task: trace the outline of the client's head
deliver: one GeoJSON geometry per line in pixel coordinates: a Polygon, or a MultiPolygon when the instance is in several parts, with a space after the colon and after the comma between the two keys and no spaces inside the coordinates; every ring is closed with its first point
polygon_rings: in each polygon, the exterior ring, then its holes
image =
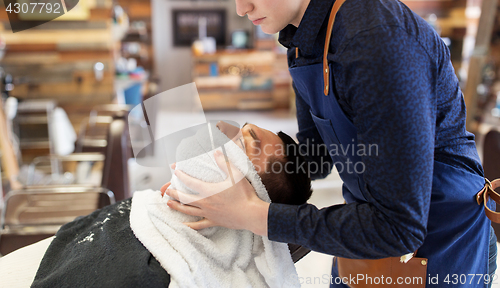
{"type": "Polygon", "coordinates": [[[240,129],[221,121],[217,125],[217,127],[243,149],[253,164],[268,192],[272,202],[277,203],[299,205],[305,203],[310,197],[312,192],[311,187],[311,181],[308,176],[307,165],[305,165],[305,160],[299,152],[299,146],[291,137],[281,131],[277,134],[270,131],[251,124],[246,124],[240,129]]]}

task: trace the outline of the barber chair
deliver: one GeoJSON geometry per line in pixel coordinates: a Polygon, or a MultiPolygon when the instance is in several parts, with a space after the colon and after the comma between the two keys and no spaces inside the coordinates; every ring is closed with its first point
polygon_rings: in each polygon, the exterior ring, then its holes
{"type": "Polygon", "coordinates": [[[104,164],[102,186],[114,192],[117,201],[123,200],[132,196],[129,185],[128,161],[132,156],[132,151],[130,145],[130,139],[126,117],[127,113],[123,112],[119,112],[114,115],[112,123],[110,125],[107,140],[107,145],[106,156],[104,164]]]}
{"type": "Polygon", "coordinates": [[[12,121],[14,134],[16,134],[18,139],[18,146],[24,161],[28,162],[38,155],[43,155],[49,153],[55,153],[55,132],[53,128],[54,113],[57,107],[56,101],[50,100],[27,100],[18,104],[16,117],[12,121]]]}
{"type": "Polygon", "coordinates": [[[55,235],[59,228],[66,223],[73,221],[76,217],[87,215],[100,208],[115,203],[115,198],[113,193],[109,189],[102,188],[71,185],[73,186],[63,186],[53,187],[49,186],[28,188],[21,190],[10,191],[7,195],[5,201],[5,205],[0,220],[0,254],[5,255],[17,249],[55,235]]]}
{"type": "Polygon", "coordinates": [[[94,106],[87,121],[82,125],[76,145],[76,152],[92,152],[101,153],[106,155],[104,165],[101,186],[109,189],[115,193],[116,200],[119,201],[131,197],[129,184],[128,159],[132,157],[132,150],[130,144],[129,128],[127,124],[127,119],[128,111],[132,108],[130,105],[112,104],[94,106]]]}
{"type": "MultiPolygon", "coordinates": [[[[59,167],[59,162],[72,161],[104,161],[100,187],[76,185],[58,186],[27,186],[23,189],[9,192],[6,196],[0,224],[0,254],[4,255],[17,249],[54,235],[61,225],[73,220],[77,216],[87,215],[96,210],[112,203],[131,197],[129,189],[129,180],[127,163],[131,155],[129,144],[129,137],[126,120],[126,112],[115,114],[108,128],[107,143],[105,150],[105,155],[98,153],[80,153],[64,156],[43,156],[34,161],[30,170],[43,162],[54,161],[58,164],[53,167],[59,167]],[[88,200],[89,194],[94,194],[93,199],[88,200]],[[83,201],[80,197],[87,199],[83,201]],[[97,197],[96,193],[102,196],[97,197]],[[48,216],[49,220],[45,221],[48,216]]],[[[30,172],[29,181],[32,181],[30,172]]]]}
{"type": "Polygon", "coordinates": [[[100,186],[115,192],[114,193],[117,202],[132,196],[130,192],[128,166],[128,159],[132,157],[129,138],[128,127],[126,120],[126,113],[122,111],[115,113],[114,117],[108,116],[110,119],[107,129],[107,135],[104,141],[105,146],[101,146],[102,142],[96,141],[94,137],[93,141],[82,142],[88,146],[83,146],[83,151],[102,151],[100,152],[76,153],[64,156],[53,155],[37,157],[33,161],[30,166],[27,178],[27,186],[33,185],[33,181],[35,169],[38,165],[45,163],[50,162],[51,166],[51,173],[59,176],[62,170],[60,167],[62,162],[93,162],[104,161],[100,186]]]}
{"type": "MultiPolygon", "coordinates": [[[[90,184],[87,175],[81,175],[82,173],[89,174],[96,170],[94,166],[103,166],[96,163],[103,163],[105,159],[105,155],[100,153],[74,153],[67,155],[52,155],[36,157],[30,165],[28,169],[26,184],[28,186],[36,185],[35,179],[35,173],[42,163],[49,164],[49,166],[51,177],[56,179],[61,178],[66,178],[62,172],[66,170],[62,167],[64,163],[76,162],[75,175],[71,174],[71,178],[66,180],[72,183],[56,183],[56,185],[73,184],[85,185],[98,186],[102,183],[102,180],[96,183],[91,181],[90,184]]],[[[103,167],[97,171],[102,176],[102,171],[103,167]]],[[[48,185],[44,183],[41,185],[48,185]]],[[[51,183],[47,184],[51,186],[51,183]]]]}
{"type": "Polygon", "coordinates": [[[75,152],[98,152],[105,153],[105,149],[107,145],[108,126],[113,122],[113,117],[116,113],[123,112],[127,113],[132,108],[130,105],[110,104],[103,105],[100,105],[93,107],[88,118],[81,123],[78,138],[76,142],[76,147],[75,152]]]}
{"type": "Polygon", "coordinates": [[[75,153],[87,152],[91,152],[104,153],[107,146],[107,136],[108,128],[112,121],[112,116],[97,116],[93,117],[90,117],[83,120],[77,140],[75,144],[75,153]]]}
{"type": "MultiPolygon", "coordinates": [[[[483,166],[485,177],[491,180],[495,179],[500,178],[500,131],[493,129],[487,133],[484,139],[483,150],[483,166]]],[[[492,227],[493,227],[498,240],[500,241],[500,224],[494,223],[492,221],[492,227]]],[[[496,211],[500,211],[499,205],[497,205],[496,211]]]]}

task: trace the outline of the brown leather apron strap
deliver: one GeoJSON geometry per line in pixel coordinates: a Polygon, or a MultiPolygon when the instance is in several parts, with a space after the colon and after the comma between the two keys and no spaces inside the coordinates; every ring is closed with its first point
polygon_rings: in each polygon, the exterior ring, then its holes
{"type": "Polygon", "coordinates": [[[497,205],[500,205],[500,194],[495,191],[496,188],[500,187],[500,178],[490,182],[489,180],[485,178],[486,182],[483,188],[476,196],[477,203],[480,205],[483,203],[486,216],[493,222],[500,223],[500,212],[493,211],[486,205],[489,199],[490,198],[495,201],[497,205]]]}
{"type": "Polygon", "coordinates": [[[333,26],[337,12],[345,1],[346,0],[336,0],[332,8],[329,19],[324,49],[323,62],[324,87],[324,92],[325,96],[328,95],[329,89],[329,68],[327,58],[328,53],[330,44],[331,37],[333,26]]]}

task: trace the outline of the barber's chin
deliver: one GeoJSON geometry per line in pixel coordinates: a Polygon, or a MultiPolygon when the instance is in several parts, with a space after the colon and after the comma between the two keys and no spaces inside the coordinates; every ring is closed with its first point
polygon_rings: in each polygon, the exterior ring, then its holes
{"type": "Polygon", "coordinates": [[[267,24],[262,24],[260,25],[261,29],[264,33],[272,35],[277,33],[281,31],[283,29],[277,29],[266,23],[267,24]]]}

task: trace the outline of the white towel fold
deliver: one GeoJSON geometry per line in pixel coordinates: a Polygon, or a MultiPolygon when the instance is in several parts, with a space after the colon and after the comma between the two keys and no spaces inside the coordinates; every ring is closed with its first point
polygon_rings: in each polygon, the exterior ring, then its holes
{"type": "MultiPolygon", "coordinates": [[[[171,287],[300,287],[297,273],[286,244],[271,241],[266,237],[259,236],[245,230],[234,230],[221,227],[213,227],[196,231],[181,223],[195,221],[201,218],[183,214],[169,208],[166,203],[168,197],[161,198],[160,191],[147,190],[134,193],[130,217],[131,227],[135,235],[160,263],[171,276],[171,287]]],[[[186,159],[177,162],[175,167],[194,177],[209,182],[219,182],[224,180],[226,176],[218,167],[213,156],[214,149],[223,145],[231,162],[241,171],[254,187],[259,197],[266,202],[270,202],[269,196],[255,169],[243,151],[223,134],[212,124],[210,129],[202,129],[193,136],[182,141],[177,150],[177,160],[186,159]]],[[[172,188],[191,193],[177,178],[172,176],[172,188]]]]}

